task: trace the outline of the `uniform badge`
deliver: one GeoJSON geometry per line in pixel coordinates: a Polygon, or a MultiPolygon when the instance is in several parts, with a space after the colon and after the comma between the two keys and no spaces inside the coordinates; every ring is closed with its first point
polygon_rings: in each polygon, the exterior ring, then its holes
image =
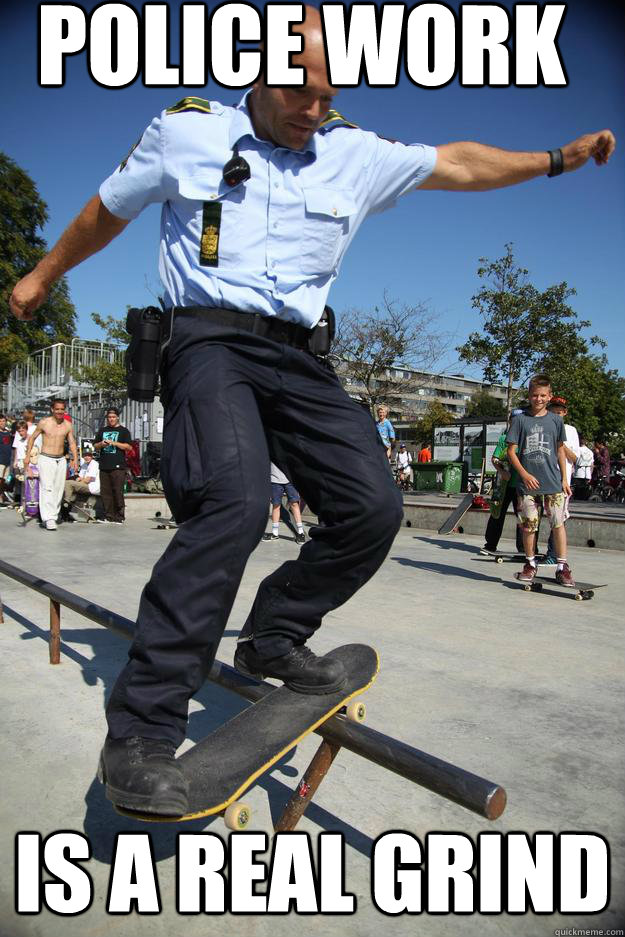
{"type": "Polygon", "coordinates": [[[221,220],[222,206],[220,202],[203,202],[203,208],[202,231],[200,241],[200,265],[205,266],[218,266],[219,262],[219,258],[218,254],[221,220]]]}

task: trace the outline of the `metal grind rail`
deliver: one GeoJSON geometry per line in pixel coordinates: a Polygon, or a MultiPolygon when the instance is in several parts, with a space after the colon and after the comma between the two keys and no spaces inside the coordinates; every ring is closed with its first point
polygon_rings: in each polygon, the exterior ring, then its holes
{"type": "MultiPolygon", "coordinates": [[[[490,820],[496,819],[503,813],[506,803],[506,791],[499,785],[357,722],[353,722],[338,714],[330,718],[314,731],[324,739],[276,826],[276,830],[292,830],[307,807],[341,747],[354,753],[490,820]]],[[[51,665],[60,663],[61,639],[61,605],[131,641],[134,633],[134,622],[86,599],[1,560],[0,572],[50,599],[50,624],[49,655],[51,665]]],[[[251,680],[223,662],[215,661],[208,676],[209,680],[254,703],[276,689],[272,684],[251,680]]],[[[2,603],[0,598],[0,622],[3,622],[2,603]]]]}

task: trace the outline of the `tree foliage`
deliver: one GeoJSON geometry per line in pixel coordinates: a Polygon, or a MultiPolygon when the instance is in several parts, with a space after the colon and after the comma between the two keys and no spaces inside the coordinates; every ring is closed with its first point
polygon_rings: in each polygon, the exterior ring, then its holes
{"type": "Polygon", "coordinates": [[[39,232],[49,217],[47,207],[39,195],[35,184],[25,171],[5,154],[0,151],[0,298],[0,381],[5,380],[11,368],[23,361],[29,353],[56,342],[69,342],[75,334],[75,309],[70,300],[67,283],[64,277],[53,286],[45,303],[36,311],[32,320],[28,322],[17,320],[8,309],[8,300],[16,282],[33,269],[46,253],[46,244],[39,232]]]}
{"type": "Polygon", "coordinates": [[[528,270],[517,266],[511,243],[507,243],[505,256],[493,261],[481,257],[477,275],[487,283],[472,297],[472,306],[480,311],[483,321],[483,331],[472,333],[464,344],[456,349],[463,361],[482,366],[485,379],[493,383],[505,383],[508,389],[507,410],[511,409],[513,385],[525,381],[539,369],[539,365],[553,348],[559,348],[572,358],[587,351],[587,344],[579,334],[579,329],[588,326],[590,322],[577,319],[577,315],[567,301],[576,292],[564,282],[550,286],[541,291],[528,281],[528,270]]]}
{"type": "Polygon", "coordinates": [[[429,312],[424,304],[409,305],[390,299],[385,292],[381,308],[376,306],[372,312],[353,309],[346,311],[340,316],[332,352],[346,363],[350,375],[359,385],[359,392],[373,413],[378,404],[416,390],[421,382],[415,375],[394,376],[391,381],[390,370],[429,370],[445,351],[447,336],[433,328],[437,316],[429,312]]]}
{"type": "Polygon", "coordinates": [[[488,420],[505,420],[507,415],[506,405],[501,399],[493,396],[486,390],[482,389],[473,394],[465,410],[465,418],[488,420]]]}
{"type": "MultiPolygon", "coordinates": [[[[605,439],[611,449],[618,449],[620,441],[625,434],[625,378],[621,377],[616,370],[610,368],[605,353],[582,353],[570,358],[561,348],[555,348],[540,362],[540,366],[551,378],[553,393],[566,398],[568,405],[567,421],[573,424],[587,440],[605,439]]],[[[594,344],[604,346],[604,341],[594,338],[594,344]]]]}
{"type": "Polygon", "coordinates": [[[417,420],[411,428],[411,434],[419,444],[432,444],[434,427],[439,426],[445,426],[454,423],[454,416],[446,409],[444,405],[437,401],[432,401],[428,405],[422,417],[417,420]]]}
{"type": "Polygon", "coordinates": [[[121,402],[126,396],[127,389],[125,365],[122,353],[130,340],[130,336],[125,330],[125,319],[118,319],[112,316],[104,317],[96,313],[92,313],[91,317],[94,322],[105,334],[105,340],[116,347],[116,352],[109,361],[103,358],[93,365],[75,369],[74,376],[83,383],[90,385],[94,390],[104,392],[111,403],[115,401],[121,402]]]}

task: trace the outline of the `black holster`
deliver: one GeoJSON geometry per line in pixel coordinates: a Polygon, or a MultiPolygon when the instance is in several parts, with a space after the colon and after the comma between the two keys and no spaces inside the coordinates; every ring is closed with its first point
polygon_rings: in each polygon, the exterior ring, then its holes
{"type": "Polygon", "coordinates": [[[154,400],[157,392],[161,356],[162,332],[164,314],[160,308],[150,306],[145,308],[132,308],[127,312],[126,329],[131,337],[125,356],[128,396],[132,400],[150,402],[154,400]]]}

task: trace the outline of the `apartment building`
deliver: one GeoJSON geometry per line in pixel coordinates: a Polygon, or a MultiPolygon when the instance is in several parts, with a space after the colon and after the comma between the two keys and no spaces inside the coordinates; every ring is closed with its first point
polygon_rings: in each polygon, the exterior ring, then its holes
{"type": "MultiPolygon", "coordinates": [[[[491,384],[459,374],[450,375],[397,368],[387,370],[385,377],[375,381],[375,386],[390,409],[390,420],[399,424],[403,422],[412,422],[422,416],[430,403],[439,402],[457,419],[461,419],[465,414],[468,403],[476,392],[485,391],[505,404],[506,400],[507,390],[503,385],[491,384]]],[[[350,396],[357,398],[362,396],[363,383],[356,380],[349,374],[349,362],[342,362],[337,369],[340,379],[350,396]]]]}

